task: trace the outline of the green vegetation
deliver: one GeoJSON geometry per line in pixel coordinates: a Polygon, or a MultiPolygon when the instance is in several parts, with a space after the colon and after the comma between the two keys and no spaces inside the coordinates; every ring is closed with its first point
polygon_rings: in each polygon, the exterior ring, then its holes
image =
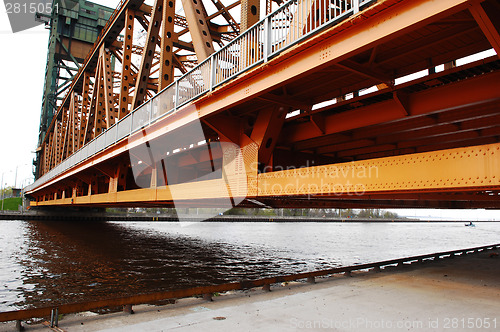
{"type": "Polygon", "coordinates": [[[0,199],[1,201],[1,197],[12,197],[12,192],[13,194],[12,187],[7,187],[0,190],[0,199]]]}
{"type": "Polygon", "coordinates": [[[236,207],[224,213],[224,215],[236,215],[259,216],[294,216],[313,217],[336,218],[342,218],[383,219],[396,219],[401,218],[395,213],[379,209],[305,209],[292,208],[280,209],[252,208],[240,208],[236,207]]]}
{"type": "Polygon", "coordinates": [[[392,212],[378,209],[361,209],[357,215],[358,218],[378,218],[391,219],[395,219],[399,217],[397,214],[392,212]]]}
{"type": "Polygon", "coordinates": [[[105,210],[109,213],[116,214],[150,214],[166,216],[176,216],[177,212],[185,214],[216,216],[221,214],[225,215],[240,216],[275,217],[303,217],[320,218],[365,219],[403,219],[398,214],[388,211],[380,209],[335,209],[329,208],[325,209],[317,208],[285,208],[281,209],[263,208],[244,208],[236,207],[229,210],[214,208],[188,208],[177,211],[173,208],[109,208],[105,210]]]}
{"type": "MultiPolygon", "coordinates": [[[[22,199],[19,197],[16,197],[12,198],[5,198],[3,202],[3,210],[7,210],[18,211],[18,207],[22,204],[22,199]]],[[[0,202],[0,208],[2,204],[2,203],[1,199],[0,202]]]]}

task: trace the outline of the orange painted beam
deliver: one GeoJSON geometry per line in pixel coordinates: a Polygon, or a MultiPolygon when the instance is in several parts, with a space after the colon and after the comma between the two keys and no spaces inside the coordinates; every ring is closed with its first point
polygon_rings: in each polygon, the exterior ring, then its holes
{"type": "Polygon", "coordinates": [[[496,5],[491,3],[486,2],[482,3],[477,0],[471,0],[469,3],[469,9],[471,13],[483,32],[486,37],[496,52],[498,57],[500,57],[500,32],[498,22],[500,11],[498,7],[498,2],[496,5]],[[487,6],[487,10],[485,10],[484,6],[487,6]]]}
{"type": "MultiPolygon", "coordinates": [[[[411,116],[430,114],[455,109],[459,110],[466,107],[486,103],[500,99],[500,72],[495,72],[444,86],[427,90],[408,96],[407,108],[411,116]]],[[[402,113],[399,103],[393,100],[383,102],[359,108],[346,112],[325,117],[325,134],[332,134],[363,127],[396,120],[406,118],[406,115],[402,113]]],[[[284,129],[287,142],[292,143],[315,138],[320,134],[312,122],[289,126],[284,129]]]]}
{"type": "Polygon", "coordinates": [[[468,122],[453,124],[438,125],[424,129],[411,131],[403,133],[388,134],[384,136],[382,135],[372,139],[353,140],[338,144],[333,144],[314,149],[318,154],[335,153],[337,157],[346,156],[358,156],[362,154],[369,154],[378,151],[389,151],[397,149],[398,151],[410,148],[419,148],[433,146],[439,144],[455,142],[462,143],[477,138],[485,138],[498,136],[500,129],[500,115],[493,117],[488,117],[479,121],[472,120],[468,122]]]}

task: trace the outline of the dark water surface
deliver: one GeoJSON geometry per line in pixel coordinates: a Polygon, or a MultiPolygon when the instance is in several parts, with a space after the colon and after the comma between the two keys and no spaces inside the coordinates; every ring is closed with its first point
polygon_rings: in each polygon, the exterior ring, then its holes
{"type": "Polygon", "coordinates": [[[188,226],[177,223],[147,222],[78,222],[2,221],[0,236],[0,311],[60,303],[82,301],[235,281],[245,278],[260,278],[377,261],[408,256],[500,243],[500,223],[477,223],[475,228],[465,227],[463,222],[451,223],[210,223],[195,223],[188,226]]]}

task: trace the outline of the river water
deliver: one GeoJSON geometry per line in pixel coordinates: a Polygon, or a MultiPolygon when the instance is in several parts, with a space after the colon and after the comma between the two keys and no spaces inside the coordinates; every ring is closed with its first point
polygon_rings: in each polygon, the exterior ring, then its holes
{"type": "Polygon", "coordinates": [[[0,236],[0,311],[89,300],[236,281],[245,278],[249,279],[296,273],[450,250],[500,243],[500,222],[478,222],[474,228],[464,226],[464,222],[450,223],[336,223],[332,222],[242,223],[194,223],[189,225],[165,222],[70,222],[2,221],[0,236]]]}

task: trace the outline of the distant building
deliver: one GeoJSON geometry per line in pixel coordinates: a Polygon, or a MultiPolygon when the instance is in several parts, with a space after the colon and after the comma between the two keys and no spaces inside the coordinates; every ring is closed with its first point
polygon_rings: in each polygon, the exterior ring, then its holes
{"type": "Polygon", "coordinates": [[[21,197],[21,195],[22,189],[16,188],[12,188],[12,197],[21,197]]]}

